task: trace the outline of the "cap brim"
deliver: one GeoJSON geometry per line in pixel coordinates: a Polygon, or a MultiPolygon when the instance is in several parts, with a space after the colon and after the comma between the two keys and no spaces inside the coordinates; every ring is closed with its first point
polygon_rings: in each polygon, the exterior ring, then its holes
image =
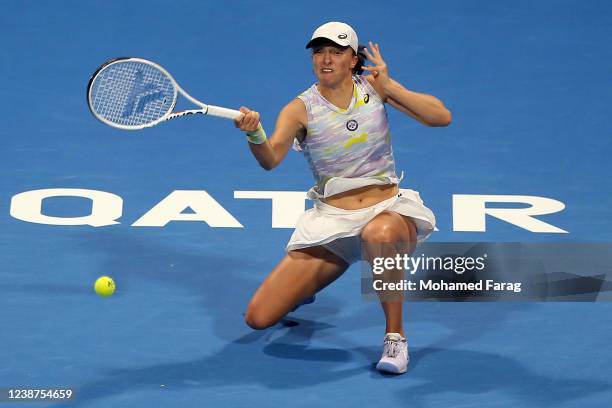
{"type": "Polygon", "coordinates": [[[327,37],[317,37],[312,39],[307,43],[305,48],[307,49],[312,47],[312,43],[318,40],[326,40],[338,45],[342,47],[350,47],[350,44],[348,43],[344,44],[327,37]]]}

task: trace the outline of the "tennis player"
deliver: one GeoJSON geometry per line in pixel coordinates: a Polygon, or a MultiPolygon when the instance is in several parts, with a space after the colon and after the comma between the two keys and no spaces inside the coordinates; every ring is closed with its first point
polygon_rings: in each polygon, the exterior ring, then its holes
{"type": "MultiPolygon", "coordinates": [[[[251,299],[245,317],[246,323],[254,329],[262,329],[272,326],[293,309],[339,277],[353,262],[363,259],[371,262],[376,255],[393,256],[394,243],[406,243],[403,252],[411,252],[417,242],[426,239],[435,228],[435,216],[423,203],[417,191],[398,188],[401,180],[396,171],[385,104],[388,104],[427,126],[447,126],[451,121],[451,114],[438,98],[409,90],[391,78],[379,46],[370,42],[368,47],[359,46],[357,34],[349,25],[339,22],[329,22],[317,28],[306,46],[312,51],[312,63],[317,82],[285,106],[279,114],[274,132],[269,139],[260,123],[260,114],[242,106],[243,117],[236,122],[236,126],[246,133],[252,153],[264,169],[271,170],[282,161],[291,147],[303,153],[313,172],[315,184],[308,192],[308,198],[314,201],[314,207],[302,215],[287,246],[287,254],[265,279],[251,299]],[[363,66],[366,59],[372,62],[372,66],[363,66]],[[362,256],[362,243],[368,248],[362,256]],[[364,69],[370,75],[362,75],[364,69]]],[[[386,323],[382,357],[377,365],[377,370],[399,374],[405,372],[408,364],[408,348],[403,327],[401,299],[386,300],[379,293],[386,323]]]]}

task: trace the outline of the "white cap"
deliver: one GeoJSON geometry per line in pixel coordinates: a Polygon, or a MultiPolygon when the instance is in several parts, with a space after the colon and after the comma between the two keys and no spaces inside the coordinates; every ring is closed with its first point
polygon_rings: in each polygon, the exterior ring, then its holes
{"type": "Polygon", "coordinates": [[[329,22],[322,25],[315,30],[311,39],[306,46],[306,48],[310,48],[313,41],[319,38],[326,38],[339,45],[344,46],[350,46],[357,54],[358,50],[358,38],[356,32],[348,24],[340,22],[329,22]]]}

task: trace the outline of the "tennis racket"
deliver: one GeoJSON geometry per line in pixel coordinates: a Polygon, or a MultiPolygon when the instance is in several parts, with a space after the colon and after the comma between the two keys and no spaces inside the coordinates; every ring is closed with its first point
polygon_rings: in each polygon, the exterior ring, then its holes
{"type": "Polygon", "coordinates": [[[93,115],[103,123],[116,128],[128,130],[136,130],[154,126],[164,121],[192,114],[199,114],[210,115],[234,120],[243,115],[240,111],[211,105],[207,105],[197,100],[185,92],[165,69],[150,61],[139,58],[117,58],[106,62],[95,71],[89,82],[87,90],[87,97],[88,105],[93,115]],[[200,108],[173,112],[179,93],[200,108]]]}

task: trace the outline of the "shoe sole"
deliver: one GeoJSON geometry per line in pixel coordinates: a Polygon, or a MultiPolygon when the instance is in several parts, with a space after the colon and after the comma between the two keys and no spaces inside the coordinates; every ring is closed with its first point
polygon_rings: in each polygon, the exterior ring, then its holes
{"type": "Polygon", "coordinates": [[[381,372],[389,373],[394,374],[402,374],[406,372],[407,368],[403,370],[400,370],[399,368],[392,364],[384,362],[380,362],[376,365],[376,369],[381,372]]]}

